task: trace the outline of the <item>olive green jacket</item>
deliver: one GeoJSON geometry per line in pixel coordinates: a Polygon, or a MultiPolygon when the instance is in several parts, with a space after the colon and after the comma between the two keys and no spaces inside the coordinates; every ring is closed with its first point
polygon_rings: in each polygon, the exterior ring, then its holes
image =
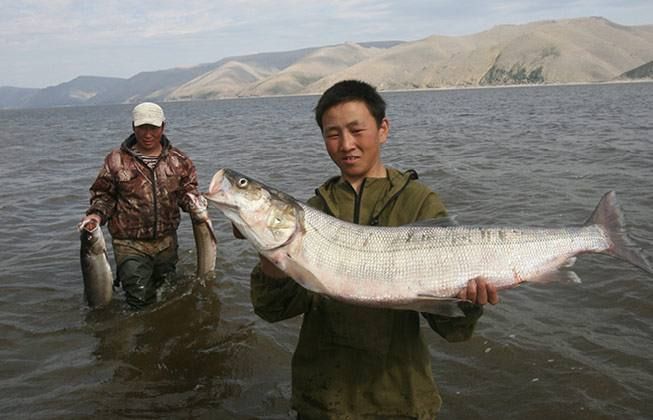
{"type": "MultiPolygon", "coordinates": [[[[256,313],[265,320],[274,322],[303,314],[303,321],[297,346],[292,361],[292,406],[305,418],[363,418],[367,416],[407,416],[421,418],[434,418],[442,403],[432,376],[429,351],[421,335],[419,313],[411,311],[371,308],[342,303],[307,291],[289,278],[277,279],[266,277],[257,265],[251,275],[251,298],[256,313]]],[[[319,188],[308,204],[340,219],[365,225],[398,226],[420,220],[445,216],[446,210],[437,195],[416,179],[416,174],[411,171],[403,173],[388,167],[387,178],[369,178],[365,180],[358,196],[350,185],[339,177],[332,178],[319,188]]],[[[434,330],[448,341],[468,340],[482,311],[480,306],[470,305],[464,309],[466,317],[450,318],[429,314],[422,314],[434,330]]]]}

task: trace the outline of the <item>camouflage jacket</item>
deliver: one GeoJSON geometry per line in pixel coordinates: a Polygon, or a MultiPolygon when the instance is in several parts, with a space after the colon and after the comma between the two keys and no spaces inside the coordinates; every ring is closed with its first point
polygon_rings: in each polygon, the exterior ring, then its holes
{"type": "MultiPolygon", "coordinates": [[[[265,276],[257,265],[251,274],[251,297],[255,312],[267,321],[274,322],[303,314],[303,320],[298,342],[292,361],[292,405],[297,411],[308,418],[364,418],[378,416],[424,418],[433,418],[439,409],[441,401],[431,370],[431,357],[420,327],[420,313],[409,311],[362,307],[339,302],[308,291],[290,279],[275,279],[265,276]]],[[[436,193],[417,180],[414,171],[402,172],[387,167],[387,178],[369,178],[365,180],[358,195],[348,183],[338,176],[328,181],[318,189],[308,204],[340,219],[365,225],[398,226],[421,220],[446,216],[446,210],[436,193]]],[[[466,317],[452,318],[422,313],[431,328],[448,341],[455,342],[469,339],[482,312],[482,306],[470,305],[462,308],[466,317]]]]}
{"type": "Polygon", "coordinates": [[[108,222],[108,229],[114,239],[158,239],[159,237],[175,233],[180,222],[180,207],[187,213],[190,209],[190,201],[186,193],[198,194],[198,184],[196,170],[192,160],[178,149],[172,146],[165,135],[161,139],[163,147],[161,156],[154,169],[150,169],[144,162],[135,155],[131,149],[137,141],[132,133],[119,148],[112,151],[107,155],[96,179],[90,189],[91,194],[90,207],[85,214],[97,214],[101,216],[103,224],[108,222]]]}

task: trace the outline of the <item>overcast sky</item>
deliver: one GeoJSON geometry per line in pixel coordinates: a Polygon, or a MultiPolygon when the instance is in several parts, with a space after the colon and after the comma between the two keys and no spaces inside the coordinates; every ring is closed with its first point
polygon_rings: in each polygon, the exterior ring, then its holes
{"type": "Polygon", "coordinates": [[[432,35],[466,35],[486,30],[498,24],[520,24],[539,20],[600,16],[622,25],[653,24],[653,0],[614,1],[610,0],[558,1],[550,0],[466,1],[462,0],[236,0],[217,1],[213,0],[0,0],[0,86],[32,87],[39,88],[60,84],[81,75],[106,76],[128,78],[142,71],[157,70],[217,61],[225,57],[263,52],[280,51],[350,42],[393,40],[413,41],[432,35]]]}

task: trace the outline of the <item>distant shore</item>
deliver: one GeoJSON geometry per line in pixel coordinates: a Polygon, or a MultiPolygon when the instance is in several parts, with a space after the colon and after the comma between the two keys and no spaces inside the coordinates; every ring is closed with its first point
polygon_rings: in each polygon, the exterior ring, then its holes
{"type": "MultiPolygon", "coordinates": [[[[583,86],[592,85],[610,85],[646,83],[653,83],[653,78],[649,79],[627,80],[617,80],[601,82],[583,82],[561,83],[518,84],[500,85],[487,85],[453,86],[423,88],[401,89],[386,89],[388,90],[378,89],[382,93],[405,93],[425,91],[448,91],[461,90],[484,89],[524,88],[547,87],[583,86]]],[[[303,97],[318,96],[322,94],[316,91],[315,93],[305,93],[274,95],[239,96],[205,99],[181,99],[169,101],[165,103],[188,102],[215,101],[241,99],[274,98],[287,97],[303,97]]]]}

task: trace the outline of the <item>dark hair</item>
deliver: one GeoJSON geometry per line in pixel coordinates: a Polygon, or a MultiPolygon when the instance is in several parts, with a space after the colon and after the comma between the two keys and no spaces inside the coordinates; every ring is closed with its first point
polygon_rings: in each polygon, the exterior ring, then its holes
{"type": "Polygon", "coordinates": [[[315,115],[316,121],[321,130],[323,129],[322,118],[324,113],[330,108],[345,102],[356,101],[364,102],[373,117],[379,127],[386,115],[386,104],[384,100],[373,86],[365,82],[357,80],[345,80],[336,83],[324,92],[320,98],[315,108],[315,115]]]}

